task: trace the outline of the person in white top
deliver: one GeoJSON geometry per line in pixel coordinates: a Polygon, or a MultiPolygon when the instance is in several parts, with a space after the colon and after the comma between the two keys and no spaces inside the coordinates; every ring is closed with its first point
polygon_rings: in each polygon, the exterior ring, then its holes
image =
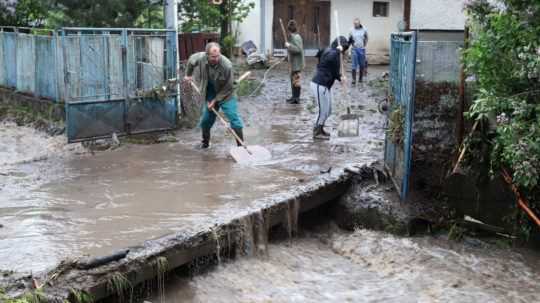
{"type": "Polygon", "coordinates": [[[356,75],[358,70],[358,81],[361,82],[364,74],[365,69],[367,68],[366,55],[366,49],[368,41],[368,33],[365,27],[361,23],[359,18],[354,18],[354,26],[349,34],[349,44],[352,45],[351,54],[352,52],[352,85],[356,84],[356,75]]]}

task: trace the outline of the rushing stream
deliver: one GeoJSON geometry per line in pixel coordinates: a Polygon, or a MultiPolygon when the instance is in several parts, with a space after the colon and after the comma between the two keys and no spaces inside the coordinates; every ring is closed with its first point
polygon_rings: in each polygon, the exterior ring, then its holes
{"type": "Polygon", "coordinates": [[[520,254],[509,250],[486,246],[470,245],[448,241],[444,238],[400,238],[382,232],[358,230],[352,234],[334,229],[300,237],[292,240],[269,245],[267,257],[242,258],[222,265],[207,273],[190,279],[174,278],[166,285],[165,296],[149,298],[150,302],[351,302],[540,302],[540,284],[538,280],[540,268],[537,257],[526,259],[520,254]]]}

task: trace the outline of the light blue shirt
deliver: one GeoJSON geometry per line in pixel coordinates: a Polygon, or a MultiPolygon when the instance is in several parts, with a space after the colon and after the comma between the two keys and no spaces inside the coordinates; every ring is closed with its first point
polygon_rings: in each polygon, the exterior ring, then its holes
{"type": "Polygon", "coordinates": [[[353,48],[363,48],[365,47],[364,43],[367,33],[367,31],[365,27],[358,28],[360,29],[354,28],[352,29],[349,35],[353,38],[354,42],[353,48]]]}

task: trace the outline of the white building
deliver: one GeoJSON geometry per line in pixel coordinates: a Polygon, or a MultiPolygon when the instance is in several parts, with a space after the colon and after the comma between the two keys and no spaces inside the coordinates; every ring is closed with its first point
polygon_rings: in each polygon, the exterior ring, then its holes
{"type": "Polygon", "coordinates": [[[466,17],[463,10],[465,0],[411,0],[410,28],[419,31],[419,40],[431,40],[443,41],[441,40],[463,41],[463,33],[465,25],[466,17]]]}
{"type": "Polygon", "coordinates": [[[240,34],[239,42],[250,40],[254,41],[259,48],[267,53],[283,53],[283,36],[279,21],[281,17],[285,26],[289,19],[294,18],[300,26],[299,30],[304,40],[307,55],[313,55],[319,47],[327,47],[331,40],[337,36],[337,27],[334,12],[338,12],[340,34],[347,36],[352,26],[354,18],[358,17],[369,32],[368,55],[371,63],[383,62],[387,61],[389,50],[389,33],[397,31],[399,21],[403,20],[403,0],[386,0],[382,1],[362,0],[337,0],[327,1],[305,0],[253,0],[256,4],[255,9],[251,11],[248,17],[239,27],[240,34]]]}
{"type": "Polygon", "coordinates": [[[313,55],[319,47],[327,47],[331,40],[337,36],[337,25],[341,35],[347,36],[352,26],[354,18],[359,18],[368,31],[369,37],[367,52],[370,63],[383,63],[388,61],[390,38],[390,33],[405,29],[419,30],[422,38],[430,39],[436,35],[439,39],[449,36],[457,39],[463,32],[465,19],[462,9],[464,0],[290,0],[243,0],[255,3],[255,7],[244,21],[237,26],[240,33],[238,41],[240,44],[251,39],[263,52],[275,54],[283,53],[283,36],[279,21],[281,19],[286,27],[288,19],[295,19],[299,25],[299,31],[303,38],[307,55],[313,55]],[[338,14],[338,26],[334,16],[336,10],[338,14]]]}

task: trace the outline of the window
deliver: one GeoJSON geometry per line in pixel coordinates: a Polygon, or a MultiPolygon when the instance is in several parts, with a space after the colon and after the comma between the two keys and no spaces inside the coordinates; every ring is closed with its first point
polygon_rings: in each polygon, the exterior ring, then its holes
{"type": "Polygon", "coordinates": [[[379,2],[375,1],[374,3],[373,1],[373,16],[376,17],[388,17],[389,9],[389,3],[387,2],[379,2]]]}

